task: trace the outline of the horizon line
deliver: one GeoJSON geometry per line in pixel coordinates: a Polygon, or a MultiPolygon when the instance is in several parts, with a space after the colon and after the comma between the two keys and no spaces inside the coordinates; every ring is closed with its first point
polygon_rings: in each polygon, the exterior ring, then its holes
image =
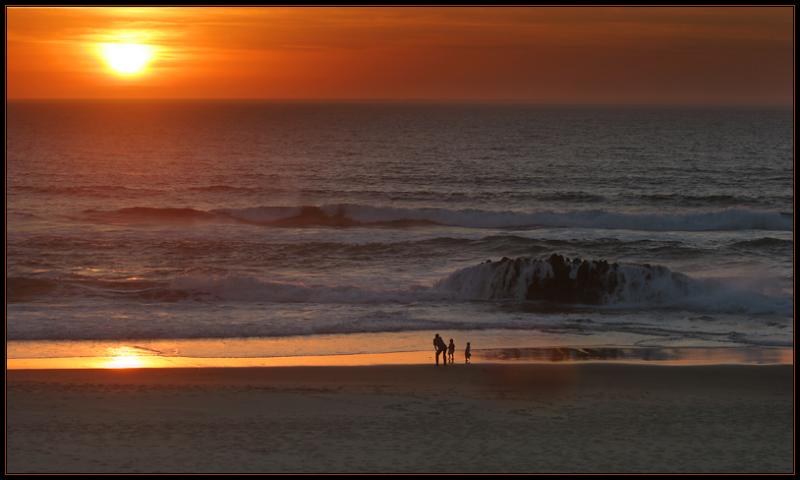
{"type": "Polygon", "coordinates": [[[507,105],[557,107],[703,107],[794,108],[794,100],[790,103],[781,102],[769,103],[730,103],[714,102],[710,103],[688,102],[549,102],[521,99],[436,99],[414,98],[405,99],[385,98],[267,98],[260,97],[252,98],[228,98],[224,97],[204,98],[177,98],[155,97],[131,98],[111,97],[89,98],[32,97],[28,98],[6,98],[6,103],[30,103],[39,102],[43,103],[74,102],[220,102],[241,103],[245,102],[285,104],[397,104],[466,105],[507,105]]]}

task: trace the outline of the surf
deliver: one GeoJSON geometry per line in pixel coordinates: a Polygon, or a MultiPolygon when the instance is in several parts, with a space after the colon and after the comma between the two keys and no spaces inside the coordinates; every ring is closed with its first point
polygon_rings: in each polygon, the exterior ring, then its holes
{"type": "Polygon", "coordinates": [[[417,208],[384,207],[355,204],[333,204],[317,206],[267,206],[202,210],[186,207],[131,207],[107,211],[92,209],[83,211],[86,220],[111,223],[165,223],[230,222],[280,228],[325,227],[394,227],[441,226],[486,229],[588,228],[593,229],[655,231],[721,231],[744,230],[791,231],[793,224],[792,216],[782,212],[745,209],[727,209],[695,212],[669,213],[646,212],[642,213],[621,212],[602,209],[561,211],[492,211],[475,209],[417,208]]]}

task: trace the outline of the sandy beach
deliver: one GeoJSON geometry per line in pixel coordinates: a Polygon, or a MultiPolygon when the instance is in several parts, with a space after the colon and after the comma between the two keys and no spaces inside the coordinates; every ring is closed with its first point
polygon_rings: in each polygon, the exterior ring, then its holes
{"type": "Polygon", "coordinates": [[[568,364],[482,365],[442,367],[423,365],[350,367],[184,368],[114,370],[7,370],[7,473],[186,472],[441,472],[791,472],[793,468],[792,365],[668,366],[572,363],[568,364]]]}

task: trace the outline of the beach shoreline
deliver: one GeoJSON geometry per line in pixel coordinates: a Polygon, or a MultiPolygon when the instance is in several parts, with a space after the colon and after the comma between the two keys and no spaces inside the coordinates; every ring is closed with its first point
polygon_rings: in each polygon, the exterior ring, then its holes
{"type": "Polygon", "coordinates": [[[793,365],[725,365],[677,366],[571,362],[554,364],[478,364],[447,367],[424,365],[292,367],[41,370],[7,370],[8,426],[8,473],[169,472],[303,472],[358,473],[381,472],[517,472],[521,473],[746,472],[787,473],[793,471],[793,365]]]}
{"type": "MultiPolygon", "coordinates": [[[[178,368],[326,366],[411,365],[431,365],[435,363],[435,355],[432,349],[419,349],[421,341],[433,336],[434,332],[383,333],[262,338],[85,340],[81,341],[8,341],[6,369],[144,368],[178,368]]],[[[704,342],[693,345],[642,345],[634,342],[626,343],[581,342],[577,339],[560,338],[558,343],[547,343],[553,338],[526,331],[512,332],[491,331],[487,332],[448,332],[449,336],[472,339],[472,363],[525,363],[602,362],[669,365],[770,364],[793,364],[793,348],[784,346],[735,345],[704,342]]],[[[455,363],[464,364],[463,343],[459,343],[455,353],[455,363]]]]}

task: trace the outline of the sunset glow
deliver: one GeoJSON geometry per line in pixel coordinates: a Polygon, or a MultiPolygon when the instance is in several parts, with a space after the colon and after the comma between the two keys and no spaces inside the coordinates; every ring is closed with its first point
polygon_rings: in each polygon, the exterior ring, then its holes
{"type": "Polygon", "coordinates": [[[175,98],[346,99],[523,101],[549,103],[792,104],[792,7],[514,7],[404,8],[382,7],[334,8],[234,7],[113,7],[39,8],[11,7],[7,9],[7,78],[8,98],[175,98]],[[146,72],[147,82],[119,82],[115,79],[139,79],[146,72]],[[104,69],[98,71],[98,45],[104,69]]]}

